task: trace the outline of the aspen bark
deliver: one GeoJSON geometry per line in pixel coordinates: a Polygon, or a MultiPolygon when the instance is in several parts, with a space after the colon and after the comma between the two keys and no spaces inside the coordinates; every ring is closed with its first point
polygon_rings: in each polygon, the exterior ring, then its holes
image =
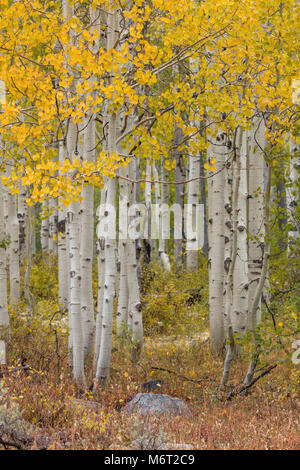
{"type": "Polygon", "coordinates": [[[244,381],[244,386],[249,386],[253,378],[259,355],[258,340],[256,335],[257,317],[257,312],[259,304],[260,303],[267,274],[270,251],[270,242],[265,237],[269,237],[270,229],[270,199],[271,183],[272,171],[270,166],[268,166],[268,176],[264,201],[264,227],[265,243],[263,255],[262,267],[259,280],[256,286],[255,294],[249,312],[249,318],[250,328],[253,340],[253,355],[248,368],[244,381]]]}
{"type": "Polygon", "coordinates": [[[200,177],[200,155],[189,155],[189,180],[194,179],[187,184],[187,199],[186,224],[185,235],[186,233],[186,267],[188,271],[196,271],[198,268],[198,257],[199,249],[197,237],[200,235],[196,232],[197,222],[197,215],[199,200],[199,179],[195,179],[200,177]],[[197,238],[191,237],[190,233],[196,233],[196,237],[197,238]]]}
{"type": "Polygon", "coordinates": [[[3,339],[9,329],[8,299],[7,298],[7,283],[6,260],[6,253],[7,239],[5,231],[4,210],[4,191],[2,183],[0,177],[0,338],[3,339]]]}
{"type": "Polygon", "coordinates": [[[213,354],[220,354],[223,349],[225,337],[224,334],[223,309],[223,285],[224,271],[223,267],[224,259],[224,191],[225,177],[223,168],[225,168],[225,157],[227,153],[226,140],[226,134],[220,130],[215,138],[211,138],[211,142],[208,147],[208,156],[209,162],[212,158],[216,159],[215,165],[216,171],[221,170],[213,177],[209,178],[208,183],[208,194],[209,204],[208,208],[209,214],[209,298],[210,332],[210,343],[213,354]]]}
{"type": "MultiPolygon", "coordinates": [[[[64,206],[58,208],[58,286],[59,290],[58,294],[59,300],[59,304],[60,308],[64,310],[68,310],[69,304],[69,260],[67,250],[66,223],[66,210],[64,206]]],[[[62,140],[59,143],[59,161],[62,165],[64,158],[64,148],[62,140]]]]}
{"type": "MultiPolygon", "coordinates": [[[[143,342],[142,306],[140,300],[140,294],[137,269],[136,248],[136,240],[129,231],[129,235],[127,245],[127,267],[128,289],[129,294],[128,297],[128,324],[130,331],[132,331],[133,338],[132,359],[135,361],[138,357],[141,351],[143,342]]],[[[131,208],[135,208],[136,198],[135,184],[130,182],[129,195],[129,204],[131,208]]],[[[130,179],[134,179],[134,175],[136,174],[136,162],[135,158],[131,158],[129,165],[129,175],[130,179]]],[[[129,225],[136,222],[134,221],[136,214],[132,216],[129,215],[129,225]]]]}
{"type": "MultiPolygon", "coordinates": [[[[80,248],[81,292],[81,313],[83,325],[83,338],[85,355],[91,355],[93,350],[94,334],[95,323],[94,316],[94,306],[92,286],[92,274],[94,235],[94,220],[93,216],[94,196],[94,191],[93,187],[83,181],[82,193],[81,214],[81,231],[80,248]]],[[[88,113],[85,123],[84,138],[84,159],[90,161],[94,161],[95,143],[95,123],[94,116],[88,113]]]]}
{"type": "Polygon", "coordinates": [[[233,302],[231,323],[234,335],[244,333],[246,329],[248,314],[248,260],[247,237],[247,198],[248,194],[247,187],[247,161],[248,145],[247,130],[239,130],[242,134],[241,139],[241,144],[238,157],[238,174],[234,175],[234,184],[238,184],[237,199],[237,215],[236,238],[236,252],[233,276],[233,302]]]}
{"type": "MultiPolygon", "coordinates": [[[[128,235],[128,220],[129,198],[129,182],[120,178],[119,183],[119,243],[118,247],[119,251],[119,290],[118,295],[117,318],[117,332],[118,336],[124,335],[126,333],[128,324],[128,286],[127,263],[128,235]]],[[[128,167],[119,168],[119,173],[121,176],[128,177],[128,167]]]]}
{"type": "MultiPolygon", "coordinates": [[[[248,277],[249,281],[248,298],[248,308],[249,312],[254,300],[256,290],[261,274],[263,259],[264,231],[264,159],[265,137],[265,124],[261,117],[255,117],[253,121],[252,129],[249,131],[249,145],[248,162],[247,167],[249,168],[248,193],[248,277]]],[[[256,319],[257,325],[261,320],[261,302],[259,301],[257,305],[256,319]]]]}
{"type": "Polygon", "coordinates": [[[144,223],[142,229],[143,237],[144,253],[143,260],[145,264],[149,264],[151,260],[152,241],[151,238],[151,220],[152,214],[151,210],[152,202],[152,192],[151,175],[152,169],[150,164],[147,159],[146,165],[146,169],[145,180],[146,178],[144,194],[146,213],[145,212],[144,223]]]}
{"type": "Polygon", "coordinates": [[[42,211],[41,232],[41,246],[42,252],[47,253],[49,249],[49,220],[47,212],[48,212],[48,200],[44,199],[42,205],[42,211]]]}
{"type": "Polygon", "coordinates": [[[8,194],[8,231],[10,240],[8,252],[9,258],[9,268],[10,290],[10,304],[17,304],[20,299],[20,278],[19,255],[19,225],[17,215],[17,204],[16,195],[8,194]]]}
{"type": "MultiPolygon", "coordinates": [[[[93,363],[94,368],[98,367],[97,366],[100,350],[102,327],[102,321],[103,299],[104,293],[105,271],[105,238],[98,235],[98,229],[97,232],[97,240],[96,244],[97,258],[98,278],[97,289],[97,311],[96,315],[95,336],[94,354],[93,363]]],[[[106,193],[105,189],[101,189],[100,205],[97,210],[96,216],[98,217],[98,224],[101,224],[102,219],[105,217],[104,212],[101,211],[104,206],[106,201],[106,193]]]]}
{"type": "Polygon", "coordinates": [[[288,180],[288,184],[286,189],[287,201],[287,205],[288,221],[290,228],[288,232],[288,245],[287,252],[288,256],[292,256],[293,251],[296,247],[297,241],[299,237],[300,226],[299,221],[296,217],[296,209],[299,199],[299,180],[300,158],[300,145],[297,145],[291,137],[289,141],[290,159],[288,180]]]}
{"type": "Polygon", "coordinates": [[[21,184],[19,184],[19,188],[20,192],[18,193],[17,200],[17,204],[18,210],[17,215],[19,223],[19,249],[20,261],[22,262],[24,258],[24,254],[26,242],[25,220],[26,218],[27,209],[26,198],[26,188],[21,184]]]}

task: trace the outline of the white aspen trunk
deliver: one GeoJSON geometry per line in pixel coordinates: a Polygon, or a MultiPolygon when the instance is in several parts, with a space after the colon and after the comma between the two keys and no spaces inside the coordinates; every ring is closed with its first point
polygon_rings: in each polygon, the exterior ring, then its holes
{"type": "Polygon", "coordinates": [[[35,314],[35,306],[34,297],[30,289],[29,283],[30,279],[30,275],[32,266],[32,240],[33,234],[35,230],[34,207],[29,205],[28,209],[27,214],[25,221],[26,227],[26,241],[25,245],[26,251],[26,269],[24,279],[24,296],[26,301],[27,307],[27,313],[29,317],[35,314]]]}
{"type": "MultiPolygon", "coordinates": [[[[199,178],[200,174],[200,155],[189,155],[188,160],[188,179],[194,179],[194,181],[189,181],[187,184],[187,207],[185,219],[186,254],[186,270],[192,272],[198,270],[198,261],[199,247],[197,238],[198,234],[194,237],[193,233],[196,232],[197,220],[197,213],[198,211],[197,204],[199,204],[199,191],[200,187],[199,180],[193,178],[199,178]]],[[[191,71],[196,74],[199,70],[199,64],[197,58],[191,58],[190,63],[191,71]]],[[[194,120],[190,122],[192,127],[200,128],[200,116],[198,110],[196,110],[194,120]]]]}
{"type": "MultiPolygon", "coordinates": [[[[132,233],[129,233],[127,244],[127,268],[128,290],[129,294],[128,303],[128,325],[133,335],[134,346],[132,349],[132,359],[136,360],[141,352],[143,341],[142,306],[140,300],[140,294],[137,269],[136,248],[136,241],[132,233]]],[[[132,208],[136,202],[136,189],[134,183],[130,183],[129,202],[129,206],[132,208]]],[[[136,160],[134,156],[130,161],[129,166],[129,178],[134,180],[136,172],[136,160]]],[[[128,216],[128,221],[131,226],[135,224],[134,220],[136,216],[136,213],[128,216]]]]}
{"type": "Polygon", "coordinates": [[[224,251],[224,303],[223,308],[225,336],[228,341],[224,363],[222,379],[219,387],[226,386],[229,376],[232,360],[236,351],[233,324],[239,326],[233,311],[237,288],[239,285],[237,281],[234,284],[234,274],[236,271],[236,266],[238,254],[238,245],[242,246],[238,241],[240,201],[241,190],[240,186],[241,180],[241,156],[243,131],[238,128],[236,133],[235,152],[235,157],[232,163],[233,169],[227,161],[226,168],[226,181],[224,189],[225,215],[225,246],[228,244],[224,251]],[[234,174],[233,185],[233,189],[231,192],[232,176],[234,174]]]}
{"type": "Polygon", "coordinates": [[[300,228],[299,221],[296,217],[296,208],[299,201],[299,180],[300,158],[300,146],[296,144],[294,140],[291,137],[289,141],[290,160],[288,180],[289,183],[286,189],[287,201],[287,207],[288,221],[290,228],[288,232],[288,243],[287,252],[288,256],[293,255],[293,249],[295,249],[299,235],[300,228]]]}
{"type": "Polygon", "coordinates": [[[42,212],[41,233],[41,246],[42,252],[46,253],[47,252],[49,251],[49,219],[47,214],[48,210],[48,200],[44,199],[42,205],[42,212]]]}
{"type": "Polygon", "coordinates": [[[247,198],[248,194],[247,187],[247,164],[248,142],[247,131],[240,129],[241,134],[241,145],[239,151],[238,160],[238,167],[237,172],[234,172],[234,184],[238,184],[237,197],[237,214],[236,237],[236,251],[234,268],[233,273],[233,302],[231,322],[233,334],[243,334],[246,330],[248,315],[248,260],[247,237],[247,198]]]}
{"type": "MultiPolygon", "coordinates": [[[[80,247],[81,281],[81,313],[83,324],[83,338],[85,355],[91,355],[93,351],[94,336],[95,332],[94,307],[92,284],[93,247],[94,243],[94,220],[93,216],[94,196],[94,188],[88,184],[83,183],[82,192],[81,215],[81,234],[80,247]]],[[[89,112],[85,120],[84,147],[84,159],[90,161],[94,161],[95,143],[95,123],[94,116],[89,112]]]]}
{"type": "MultiPolygon", "coordinates": [[[[173,149],[173,159],[176,163],[175,172],[174,170],[175,182],[177,183],[185,180],[185,171],[183,157],[182,153],[178,149],[183,138],[183,133],[181,128],[175,123],[174,126],[173,149]]],[[[183,241],[184,235],[182,229],[181,236],[174,239],[174,259],[175,263],[178,267],[183,265],[183,256],[184,250],[183,241]]],[[[182,215],[182,228],[184,228],[184,208],[185,184],[175,184],[175,203],[180,206],[182,215]]],[[[173,68],[173,73],[175,76],[180,74],[180,68],[179,64],[175,64],[173,68]]]]}
{"type": "MultiPolygon", "coordinates": [[[[59,207],[58,214],[58,286],[59,290],[58,294],[59,300],[59,305],[62,310],[68,310],[69,288],[69,259],[67,251],[66,228],[66,210],[64,206],[59,207]]],[[[59,143],[59,161],[62,165],[64,158],[64,146],[62,140],[59,143]]]]}
{"type": "Polygon", "coordinates": [[[136,253],[137,269],[137,273],[139,289],[140,289],[141,283],[141,252],[142,248],[141,239],[141,220],[143,216],[144,218],[144,210],[143,208],[141,212],[141,206],[139,205],[141,201],[141,186],[139,182],[141,178],[140,167],[140,159],[136,159],[136,180],[138,181],[136,184],[135,199],[138,204],[137,207],[137,214],[136,214],[139,221],[138,226],[136,244],[136,253]]]}
{"type": "Polygon", "coordinates": [[[17,215],[19,223],[19,248],[20,262],[23,262],[24,258],[24,255],[26,240],[25,222],[28,206],[27,208],[26,199],[26,189],[20,182],[19,187],[20,192],[18,194],[17,198],[18,210],[17,215]]]}
{"type": "Polygon", "coordinates": [[[5,231],[4,210],[4,192],[0,177],[0,338],[2,339],[6,337],[6,333],[9,329],[8,299],[7,298],[7,283],[6,260],[6,247],[7,239],[5,231]]]}
{"type": "Polygon", "coordinates": [[[10,304],[17,304],[20,299],[20,279],[19,256],[19,225],[17,215],[16,196],[9,193],[8,196],[8,231],[10,240],[8,252],[9,256],[9,267],[10,289],[10,304]]]}
{"type": "MultiPolygon", "coordinates": [[[[79,214],[79,203],[76,201],[72,201],[67,210],[69,260],[69,322],[70,326],[69,351],[72,344],[73,364],[73,376],[75,380],[85,386],[84,365],[84,355],[83,332],[81,313],[81,283],[80,260],[80,237],[79,214]]],[[[70,117],[67,125],[66,146],[66,157],[72,161],[78,154],[78,149],[77,145],[78,139],[77,128],[70,117]]],[[[70,6],[68,0],[62,0],[62,10],[63,16],[67,22],[73,13],[73,7],[70,6]]],[[[69,35],[70,45],[76,44],[76,39],[72,30],[70,30],[69,35]]],[[[69,92],[75,92],[75,79],[73,76],[73,81],[70,86],[69,92]]],[[[72,76],[72,70],[68,71],[72,76]]]]}
{"type": "MultiPolygon", "coordinates": [[[[198,268],[198,250],[199,250],[197,238],[191,237],[190,234],[196,231],[197,221],[197,212],[199,201],[199,179],[187,183],[187,200],[186,223],[186,227],[185,231],[186,235],[186,265],[187,271],[196,271],[198,268]]],[[[200,174],[200,156],[193,156],[189,155],[189,180],[195,178],[199,178],[200,174]]]]}
{"type": "MultiPolygon", "coordinates": [[[[164,250],[164,242],[163,238],[167,237],[165,236],[166,225],[166,212],[161,200],[160,183],[154,183],[155,191],[155,208],[152,220],[151,233],[155,239],[153,248],[156,251],[157,246],[155,242],[156,238],[158,238],[158,252],[159,258],[165,270],[170,271],[170,264],[169,259],[167,254],[164,250]]],[[[159,177],[157,169],[154,162],[152,166],[154,180],[159,182],[159,177]]]]}
{"type": "Polygon", "coordinates": [[[149,264],[151,260],[151,250],[152,246],[151,233],[151,220],[152,212],[151,214],[152,199],[151,168],[149,161],[147,159],[146,165],[146,169],[145,180],[146,178],[145,186],[144,195],[146,210],[143,227],[142,228],[143,239],[144,249],[144,255],[143,259],[145,264],[149,264]]]}
{"type": "MultiPolygon", "coordinates": [[[[94,188],[88,184],[83,183],[82,192],[81,217],[81,240],[80,244],[81,256],[81,312],[83,323],[83,338],[85,351],[85,355],[91,355],[93,351],[95,332],[94,303],[92,285],[92,275],[94,244],[94,219],[93,215],[94,203],[94,188]]],[[[89,110],[85,116],[84,125],[84,133],[83,158],[92,162],[95,160],[95,134],[96,130],[95,119],[96,116],[89,110]]],[[[98,18],[99,14],[97,10],[90,7],[89,10],[90,20],[93,25],[90,30],[91,33],[97,32],[100,33],[100,30],[98,18]]],[[[92,49],[93,54],[97,55],[100,45],[99,40],[95,40],[92,49]]],[[[89,80],[92,89],[94,85],[94,78],[92,75],[89,80]]],[[[92,96],[95,97],[95,92],[92,92],[92,96]]]]}
{"type": "MultiPolygon", "coordinates": [[[[170,263],[168,253],[168,243],[170,234],[169,225],[170,227],[169,212],[169,188],[167,184],[161,183],[161,223],[162,225],[161,230],[161,234],[159,240],[159,254],[163,265],[166,270],[170,272],[170,263]]],[[[161,181],[168,181],[169,176],[169,172],[165,167],[165,160],[166,159],[162,158],[161,165],[161,181]]]]}
{"type": "MultiPolygon", "coordinates": [[[[85,384],[84,371],[84,352],[82,328],[81,307],[81,298],[80,300],[81,286],[80,259],[80,238],[79,215],[79,203],[74,201],[67,207],[67,220],[69,236],[69,266],[70,270],[69,274],[70,278],[69,285],[70,289],[69,308],[69,316],[71,328],[72,347],[73,357],[73,373],[74,379],[85,384]]],[[[73,157],[75,152],[76,139],[76,128],[71,120],[69,124],[67,139],[67,154],[69,158],[73,157]]]]}
{"type": "MultiPolygon", "coordinates": [[[[105,217],[108,222],[110,232],[105,240],[105,270],[102,314],[101,327],[101,332],[100,349],[97,366],[96,375],[96,385],[99,381],[104,385],[109,375],[112,340],[113,308],[113,302],[115,294],[116,264],[115,248],[116,242],[115,238],[116,230],[116,215],[115,211],[116,191],[116,178],[108,180],[106,184],[106,204],[105,217]]],[[[115,115],[111,115],[109,126],[110,124],[109,134],[112,134],[111,143],[109,138],[109,144],[108,148],[112,149],[112,144],[116,139],[112,137],[115,135],[115,115]]]]}
{"type": "Polygon", "coordinates": [[[257,314],[258,306],[261,301],[263,290],[265,284],[268,267],[268,263],[270,254],[270,241],[266,239],[270,233],[270,193],[272,172],[270,165],[268,168],[268,175],[264,200],[264,229],[265,239],[264,237],[265,246],[263,256],[262,268],[260,273],[260,277],[256,287],[254,298],[249,310],[249,318],[250,330],[252,335],[254,348],[252,357],[244,381],[244,386],[248,386],[251,384],[259,356],[259,343],[255,331],[257,324],[257,314]]]}
{"type": "Polygon", "coordinates": [[[204,161],[203,152],[201,152],[200,155],[200,176],[202,177],[200,180],[200,199],[201,203],[203,206],[204,217],[203,224],[204,222],[203,233],[203,240],[202,253],[206,259],[208,256],[208,231],[207,210],[207,202],[206,187],[206,183],[204,177],[205,173],[204,168],[204,161]]]}
{"type": "MultiPolygon", "coordinates": [[[[100,347],[95,380],[95,387],[99,381],[104,385],[109,375],[112,340],[113,308],[113,302],[115,294],[116,266],[116,189],[117,187],[116,178],[108,180],[105,185],[106,201],[105,219],[108,221],[108,225],[110,230],[105,239],[105,271],[101,329],[101,334],[100,347]]],[[[112,1],[109,3],[109,12],[107,16],[107,49],[110,50],[115,46],[118,36],[119,26],[119,13],[112,1]]],[[[117,114],[111,113],[108,119],[107,150],[109,155],[117,150],[116,140],[117,138],[117,114]]]]}
{"type": "MultiPolygon", "coordinates": [[[[120,336],[124,334],[127,330],[128,318],[128,290],[127,267],[127,256],[128,234],[128,220],[129,198],[129,185],[127,181],[120,178],[119,181],[119,246],[118,244],[119,252],[119,281],[117,315],[117,335],[120,336]]],[[[120,176],[128,177],[128,167],[124,167],[119,169],[120,176]]]]}
{"type": "Polygon", "coordinates": [[[57,199],[55,198],[51,198],[49,204],[50,208],[49,225],[48,230],[49,228],[49,239],[48,246],[50,253],[57,254],[58,250],[57,228],[58,220],[57,199]]]}
{"type": "MultiPolygon", "coordinates": [[[[160,188],[159,183],[155,182],[154,185],[154,192],[155,210],[151,221],[152,223],[151,229],[151,233],[153,238],[153,250],[156,254],[160,251],[156,248],[160,246],[161,230],[161,214],[160,210],[161,204],[161,199],[160,188]]],[[[153,176],[155,181],[159,180],[158,172],[154,161],[152,165],[153,176]]]]}
{"type": "Polygon", "coordinates": [[[82,329],[80,290],[81,285],[80,280],[80,275],[79,234],[79,206],[78,202],[72,202],[67,209],[67,222],[69,226],[69,246],[70,268],[70,297],[69,312],[71,323],[72,349],[73,353],[73,373],[74,379],[80,382],[84,382],[84,351],[82,329]]]}
{"type": "MultiPolygon", "coordinates": [[[[263,259],[264,227],[264,155],[263,151],[265,147],[265,126],[263,118],[253,118],[253,124],[252,128],[249,132],[249,145],[248,162],[247,166],[249,169],[248,173],[249,177],[248,182],[248,273],[249,286],[248,291],[248,309],[250,312],[250,308],[253,303],[257,285],[260,279],[263,259]]],[[[261,320],[261,302],[257,304],[256,321],[258,325],[261,320]]]]}
{"type": "Polygon", "coordinates": [[[224,198],[224,206],[225,210],[224,215],[224,283],[228,275],[228,274],[232,260],[232,246],[233,224],[232,216],[233,208],[232,200],[233,196],[233,179],[232,162],[228,162],[226,166],[225,173],[224,198]]]}
{"type": "Polygon", "coordinates": [[[222,170],[214,176],[208,179],[208,193],[209,233],[209,304],[210,326],[210,343],[213,354],[219,354],[223,351],[224,341],[223,302],[224,258],[224,194],[225,174],[223,169],[225,165],[225,157],[228,152],[226,145],[226,135],[220,129],[216,138],[211,138],[211,142],[208,147],[208,160],[216,159],[215,165],[216,171],[222,170]]]}
{"type": "MultiPolygon", "coordinates": [[[[99,356],[101,340],[102,326],[102,321],[103,299],[104,293],[105,271],[105,240],[103,237],[97,239],[96,247],[97,253],[98,280],[97,289],[97,310],[96,317],[95,340],[94,352],[93,365],[96,369],[99,356]]],[[[96,216],[98,217],[98,224],[101,224],[101,220],[106,216],[101,211],[101,207],[105,206],[106,198],[106,192],[103,188],[101,191],[100,206],[97,210],[96,216]]],[[[97,232],[97,238],[98,236],[98,230],[97,232]]]]}

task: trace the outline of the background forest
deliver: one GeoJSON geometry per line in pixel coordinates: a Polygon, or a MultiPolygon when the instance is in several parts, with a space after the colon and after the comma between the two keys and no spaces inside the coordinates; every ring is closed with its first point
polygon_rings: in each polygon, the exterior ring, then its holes
{"type": "Polygon", "coordinates": [[[0,449],[299,449],[300,276],[299,133],[299,6],[297,1],[175,0],[85,0],[0,0],[0,449]],[[146,419],[127,410],[136,394],[153,392],[183,400],[190,412],[179,416],[151,415],[146,419]]]}

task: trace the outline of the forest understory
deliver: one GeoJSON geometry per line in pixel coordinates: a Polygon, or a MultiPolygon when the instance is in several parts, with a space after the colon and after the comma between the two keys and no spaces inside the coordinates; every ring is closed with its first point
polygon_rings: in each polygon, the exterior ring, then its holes
{"type": "Polygon", "coordinates": [[[32,269],[31,288],[36,297],[35,317],[22,313],[23,305],[11,310],[11,340],[8,344],[9,364],[1,369],[1,387],[7,391],[1,395],[0,414],[4,403],[14,414],[15,423],[10,434],[0,433],[1,447],[7,449],[107,449],[139,449],[148,450],[185,448],[182,444],[191,449],[299,449],[299,366],[293,364],[287,355],[292,353],[288,332],[293,312],[297,306],[297,284],[292,286],[286,276],[283,281],[282,274],[288,268],[290,273],[297,268],[298,260],[273,261],[277,273],[272,279],[272,310],[276,317],[276,331],[271,315],[264,309],[264,351],[256,373],[256,377],[273,365],[278,365],[245,392],[239,393],[247,365],[247,357],[234,361],[228,386],[220,395],[218,389],[223,367],[223,357],[212,357],[207,336],[207,298],[208,294],[205,261],[203,260],[197,273],[165,273],[158,264],[153,263],[147,272],[143,272],[144,284],[143,305],[149,315],[145,317],[145,345],[139,361],[133,365],[130,360],[130,344],[117,342],[114,335],[110,377],[105,389],[90,390],[93,383],[93,367],[91,358],[86,364],[87,389],[78,386],[72,377],[72,371],[68,364],[68,341],[65,314],[58,310],[56,300],[57,289],[55,257],[38,258],[32,269]],[[143,382],[161,379],[163,384],[154,393],[163,393],[182,399],[191,411],[193,417],[142,417],[126,414],[124,410],[129,400],[142,389],[143,382]],[[196,302],[182,301],[179,287],[203,286],[202,295],[196,302]],[[159,296],[159,306],[148,301],[159,296]],[[168,309],[168,323],[164,315],[168,309]],[[286,327],[282,336],[283,322],[286,327]]]}

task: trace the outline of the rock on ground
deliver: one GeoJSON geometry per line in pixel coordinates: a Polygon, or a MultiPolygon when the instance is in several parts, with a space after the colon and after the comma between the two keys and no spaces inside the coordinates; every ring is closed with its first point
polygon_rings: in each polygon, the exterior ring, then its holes
{"type": "Polygon", "coordinates": [[[191,412],[188,407],[184,402],[177,398],[171,397],[167,395],[163,394],[145,393],[139,393],[129,402],[125,408],[125,412],[132,414],[146,415],[149,414],[157,414],[161,415],[164,414],[173,416],[184,415],[188,417],[192,417],[191,412]]]}

